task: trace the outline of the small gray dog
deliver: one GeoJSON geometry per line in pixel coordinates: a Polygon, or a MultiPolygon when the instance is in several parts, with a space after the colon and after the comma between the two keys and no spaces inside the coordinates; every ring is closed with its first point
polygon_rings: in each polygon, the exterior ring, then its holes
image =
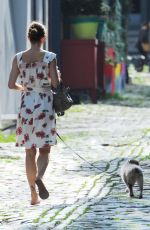
{"type": "Polygon", "coordinates": [[[132,197],[134,197],[133,191],[133,187],[136,182],[137,182],[138,186],[139,186],[140,192],[139,198],[140,200],[143,196],[143,173],[138,161],[133,159],[129,160],[121,167],[121,175],[122,179],[126,185],[129,192],[129,196],[132,197]]]}

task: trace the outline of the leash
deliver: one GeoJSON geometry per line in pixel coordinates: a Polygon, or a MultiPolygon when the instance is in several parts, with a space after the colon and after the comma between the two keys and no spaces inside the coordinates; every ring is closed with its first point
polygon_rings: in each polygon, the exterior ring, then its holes
{"type": "Polygon", "coordinates": [[[103,171],[101,170],[102,169],[96,166],[92,163],[91,163],[83,157],[81,156],[76,152],[68,145],[66,143],[58,133],[56,131],[56,133],[58,137],[68,149],[69,149],[76,155],[85,162],[87,163],[94,168],[100,170],[102,173],[103,171]]]}
{"type": "MultiPolygon", "coordinates": [[[[66,143],[58,133],[56,133],[58,137],[68,149],[69,149],[77,156],[82,160],[94,168],[97,169],[102,172],[101,168],[100,168],[96,166],[92,163],[91,163],[79,154],[76,152],[68,145],[66,143]]],[[[2,129],[0,129],[0,131],[4,131],[8,129],[15,128],[16,126],[16,124],[12,124],[12,125],[6,127],[2,129]]]]}

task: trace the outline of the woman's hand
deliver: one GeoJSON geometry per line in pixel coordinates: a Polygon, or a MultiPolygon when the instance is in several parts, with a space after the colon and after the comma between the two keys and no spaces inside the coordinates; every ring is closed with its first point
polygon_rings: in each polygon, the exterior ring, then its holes
{"type": "Polygon", "coordinates": [[[23,92],[27,90],[28,89],[24,86],[20,85],[16,83],[17,86],[19,91],[23,92]]]}

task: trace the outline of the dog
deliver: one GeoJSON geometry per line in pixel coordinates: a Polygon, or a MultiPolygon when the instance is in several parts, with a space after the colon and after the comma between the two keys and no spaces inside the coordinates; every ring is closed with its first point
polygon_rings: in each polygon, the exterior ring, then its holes
{"type": "Polygon", "coordinates": [[[121,177],[123,181],[126,185],[129,192],[129,197],[134,197],[133,191],[133,187],[136,182],[137,182],[138,185],[140,190],[139,199],[143,198],[143,175],[142,168],[140,166],[138,161],[133,159],[129,159],[121,168],[121,177]]]}

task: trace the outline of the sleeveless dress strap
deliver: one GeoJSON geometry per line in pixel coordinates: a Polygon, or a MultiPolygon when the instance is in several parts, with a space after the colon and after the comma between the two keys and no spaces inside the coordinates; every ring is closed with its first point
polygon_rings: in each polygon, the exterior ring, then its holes
{"type": "Polygon", "coordinates": [[[56,60],[56,54],[52,52],[46,51],[44,57],[43,61],[47,63],[48,64],[54,60],[55,58],[56,60]]]}
{"type": "Polygon", "coordinates": [[[19,69],[19,66],[22,62],[22,53],[24,52],[20,52],[16,54],[17,60],[17,64],[19,69]]]}

